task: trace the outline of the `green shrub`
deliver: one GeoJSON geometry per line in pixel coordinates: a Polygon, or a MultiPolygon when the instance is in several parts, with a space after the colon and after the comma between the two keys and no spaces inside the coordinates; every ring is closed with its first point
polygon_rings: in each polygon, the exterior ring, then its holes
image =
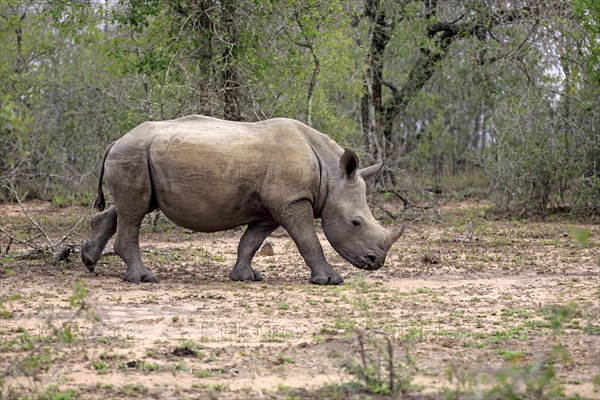
{"type": "Polygon", "coordinates": [[[489,146],[483,157],[483,161],[498,205],[521,216],[545,215],[553,211],[566,211],[581,215],[600,215],[600,140],[593,126],[585,123],[589,116],[589,111],[584,110],[585,104],[580,105],[576,108],[567,104],[557,104],[545,93],[534,94],[525,92],[519,97],[508,97],[495,118],[496,127],[493,144],[489,146]],[[561,121],[556,118],[556,113],[563,115],[561,121]]]}

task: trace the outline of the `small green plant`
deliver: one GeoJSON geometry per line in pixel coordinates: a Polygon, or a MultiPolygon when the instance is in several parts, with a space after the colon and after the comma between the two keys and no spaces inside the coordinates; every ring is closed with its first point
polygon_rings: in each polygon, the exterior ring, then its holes
{"type": "Polygon", "coordinates": [[[402,353],[403,357],[397,357],[396,352],[396,346],[389,335],[382,332],[364,332],[355,328],[354,332],[359,348],[358,354],[348,360],[345,366],[348,371],[356,377],[356,383],[369,393],[384,395],[407,394],[412,387],[412,379],[415,372],[415,361],[411,351],[411,346],[409,342],[403,342],[402,353]]]}
{"type": "Polygon", "coordinates": [[[69,202],[67,198],[63,194],[57,193],[55,194],[54,194],[51,200],[51,202],[53,206],[61,208],[67,206],[69,202]]]}
{"type": "Polygon", "coordinates": [[[225,298],[222,294],[211,292],[207,292],[201,297],[209,299],[224,300],[225,298]]]}
{"type": "Polygon", "coordinates": [[[49,348],[45,348],[39,353],[34,353],[30,355],[21,361],[20,369],[27,373],[31,373],[48,372],[52,363],[52,359],[49,348]]]}
{"type": "Polygon", "coordinates": [[[182,342],[180,346],[176,347],[171,354],[178,356],[191,356],[199,358],[203,356],[202,350],[206,349],[206,347],[194,341],[190,340],[185,340],[187,341],[182,342]]]}
{"type": "Polygon", "coordinates": [[[77,398],[75,391],[71,389],[64,391],[59,390],[58,386],[52,385],[47,388],[44,392],[38,394],[37,398],[40,400],[69,400],[77,398]]]}
{"type": "Polygon", "coordinates": [[[127,396],[138,395],[143,395],[147,393],[148,392],[148,388],[143,385],[139,384],[125,384],[121,386],[121,392],[127,396]]]}
{"type": "Polygon", "coordinates": [[[561,332],[566,324],[575,318],[581,315],[581,312],[578,305],[573,302],[570,302],[565,305],[559,305],[553,304],[546,306],[542,309],[542,313],[544,314],[546,319],[550,322],[551,327],[557,332],[561,332]]]}
{"type": "Polygon", "coordinates": [[[277,387],[278,392],[279,392],[285,396],[284,399],[287,400],[299,400],[302,398],[297,396],[296,396],[292,393],[294,393],[294,388],[285,385],[280,383],[277,387]]]}
{"type": "Polygon", "coordinates": [[[76,315],[81,313],[85,313],[85,317],[91,321],[96,322],[98,321],[98,317],[95,315],[94,310],[87,306],[86,300],[89,295],[89,291],[87,287],[83,281],[79,281],[72,287],[73,293],[68,299],[69,304],[70,308],[76,311],[76,315]]]}
{"type": "Polygon", "coordinates": [[[83,192],[78,195],[79,204],[82,206],[88,206],[92,205],[95,198],[96,194],[92,192],[86,191],[87,192],[83,192]]]}
{"type": "Polygon", "coordinates": [[[109,366],[109,364],[104,361],[101,358],[100,360],[96,360],[92,361],[92,366],[95,370],[103,372],[108,370],[109,366]]]}
{"type": "Polygon", "coordinates": [[[207,378],[212,376],[212,374],[210,371],[206,370],[200,370],[195,373],[195,375],[196,377],[201,378],[207,378]]]}
{"type": "Polygon", "coordinates": [[[59,339],[63,342],[68,344],[74,342],[77,336],[78,328],[76,323],[68,322],[63,322],[60,328],[53,328],[53,333],[55,337],[59,339]]]}
{"type": "Polygon", "coordinates": [[[513,352],[506,350],[499,350],[498,352],[505,360],[515,364],[522,360],[524,354],[520,351],[513,352]]]}
{"type": "Polygon", "coordinates": [[[291,364],[295,363],[295,360],[291,357],[280,354],[278,355],[277,356],[275,362],[276,365],[291,364]]]}
{"type": "Polygon", "coordinates": [[[136,370],[147,372],[158,371],[160,370],[160,366],[158,364],[154,363],[147,362],[143,360],[132,360],[134,361],[130,361],[125,364],[127,368],[132,369],[138,369],[136,370]]]}
{"type": "Polygon", "coordinates": [[[0,319],[9,319],[11,318],[11,314],[7,309],[3,308],[2,303],[0,303],[0,319]]]}
{"type": "Polygon", "coordinates": [[[217,392],[221,392],[227,390],[229,387],[229,385],[224,383],[216,383],[218,384],[213,384],[211,388],[215,391],[217,392]]]}
{"type": "Polygon", "coordinates": [[[498,399],[541,399],[564,398],[564,387],[556,375],[556,366],[560,363],[570,362],[570,353],[563,346],[554,346],[550,351],[536,359],[534,363],[520,365],[522,354],[518,352],[502,352],[508,363],[499,369],[491,376],[491,380],[484,378],[481,373],[466,372],[460,371],[453,365],[446,370],[446,375],[453,388],[445,388],[443,392],[447,400],[456,400],[465,398],[498,399]]]}
{"type": "Polygon", "coordinates": [[[362,293],[366,293],[370,291],[373,286],[373,285],[367,282],[364,273],[360,273],[354,277],[351,282],[350,285],[355,291],[362,293]]]}
{"type": "Polygon", "coordinates": [[[587,229],[582,229],[574,227],[569,228],[569,233],[574,240],[578,246],[585,246],[588,242],[592,235],[592,234],[591,230],[587,229]]]}

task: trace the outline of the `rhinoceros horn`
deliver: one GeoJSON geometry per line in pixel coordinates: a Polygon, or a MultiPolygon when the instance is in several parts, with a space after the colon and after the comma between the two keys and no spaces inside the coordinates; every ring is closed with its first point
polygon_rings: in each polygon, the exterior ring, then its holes
{"type": "Polygon", "coordinates": [[[403,233],[405,228],[405,224],[401,224],[398,228],[397,230],[389,232],[388,237],[386,241],[386,246],[388,249],[401,237],[403,233]]]}

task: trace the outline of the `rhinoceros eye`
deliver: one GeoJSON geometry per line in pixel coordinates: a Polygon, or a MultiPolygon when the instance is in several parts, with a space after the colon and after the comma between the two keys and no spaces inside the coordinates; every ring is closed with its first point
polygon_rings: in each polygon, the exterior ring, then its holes
{"type": "Polygon", "coordinates": [[[359,220],[352,220],[351,222],[354,227],[359,227],[361,224],[359,220]]]}

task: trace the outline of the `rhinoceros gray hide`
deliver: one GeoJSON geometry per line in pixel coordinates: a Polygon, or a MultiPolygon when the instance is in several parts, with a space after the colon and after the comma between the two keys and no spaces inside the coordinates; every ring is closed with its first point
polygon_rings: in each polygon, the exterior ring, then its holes
{"type": "Polygon", "coordinates": [[[248,225],[238,245],[237,262],[228,277],[235,281],[262,280],[262,275],[250,265],[253,257],[265,239],[279,226],[285,227],[311,271],[310,282],[318,284],[339,284],[344,281],[326,260],[314,226],[314,218],[321,218],[324,232],[329,242],[340,255],[358,268],[373,270],[383,266],[389,248],[402,234],[403,226],[393,231],[386,230],[373,217],[367,205],[365,181],[374,176],[381,168],[381,164],[359,169],[359,159],[352,151],[342,148],[325,135],[295,120],[275,119],[252,123],[231,122],[202,116],[189,116],[174,120],[143,123],[112,144],[105,154],[98,184],[98,197],[95,204],[102,212],[94,216],[91,222],[92,239],[83,243],[81,254],[83,263],[93,271],[109,239],[116,233],[114,249],[127,265],[124,280],[132,282],[158,282],[157,276],[146,268],[140,256],[139,233],[141,222],[147,213],[159,209],[176,224],[199,232],[215,232],[248,225]],[[111,193],[114,204],[106,210],[102,184],[104,179],[111,193]]]}

